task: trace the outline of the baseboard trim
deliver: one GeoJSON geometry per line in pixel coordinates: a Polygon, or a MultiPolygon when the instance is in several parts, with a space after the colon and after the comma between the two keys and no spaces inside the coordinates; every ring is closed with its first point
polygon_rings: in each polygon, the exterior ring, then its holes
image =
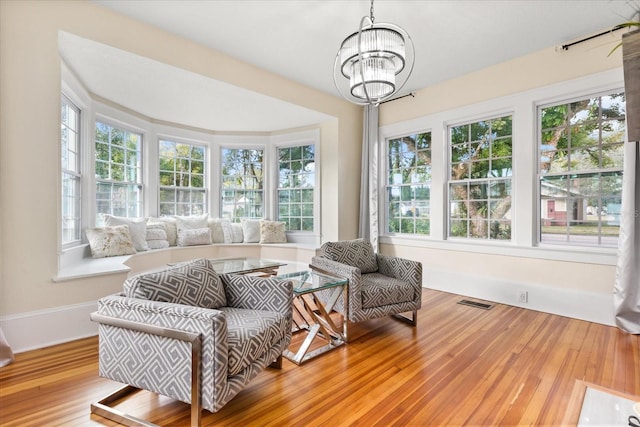
{"type": "Polygon", "coordinates": [[[0,317],[0,325],[5,336],[14,353],[19,353],[91,336],[97,335],[97,325],[90,321],[89,314],[97,309],[97,301],[59,307],[50,309],[35,311],[0,317]]]}
{"type": "Polygon", "coordinates": [[[611,326],[615,326],[615,316],[614,312],[612,294],[590,292],[566,288],[560,288],[527,283],[514,283],[489,277],[473,276],[450,271],[431,269],[425,269],[423,276],[425,287],[432,289],[514,306],[611,326]],[[528,303],[522,303],[518,301],[518,291],[526,291],[528,295],[528,303]]]}

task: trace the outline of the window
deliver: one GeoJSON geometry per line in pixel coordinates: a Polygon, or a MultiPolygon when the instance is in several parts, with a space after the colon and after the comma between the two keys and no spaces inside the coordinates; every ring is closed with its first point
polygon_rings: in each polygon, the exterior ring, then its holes
{"type": "Polygon", "coordinates": [[[512,115],[503,117],[450,127],[449,136],[450,140],[449,221],[449,237],[494,240],[511,240],[511,232],[512,115]]]}
{"type": "Polygon", "coordinates": [[[619,232],[624,142],[625,136],[625,97],[621,92],[604,96],[596,96],[577,101],[539,108],[540,133],[539,138],[539,185],[540,221],[540,241],[546,243],[558,243],[576,245],[616,246],[619,232]]]}
{"type": "Polygon", "coordinates": [[[391,233],[430,235],[430,208],[431,170],[431,132],[426,133],[414,134],[398,138],[389,139],[387,143],[387,155],[388,161],[386,186],[387,194],[387,231],[391,233]]]}
{"type": "Polygon", "coordinates": [[[264,212],[263,191],[264,187],[263,164],[263,149],[236,149],[222,148],[221,153],[221,167],[222,179],[221,202],[221,217],[229,219],[233,222],[238,222],[243,218],[263,218],[264,212]]]}
{"type": "Polygon", "coordinates": [[[62,230],[62,244],[66,245],[81,240],[81,180],[80,141],[80,110],[66,97],[62,95],[61,110],[61,151],[62,193],[61,208],[62,230]]]}
{"type": "Polygon", "coordinates": [[[159,211],[160,215],[194,215],[206,212],[205,160],[205,147],[165,140],[159,140],[159,211]]]}
{"type": "Polygon", "coordinates": [[[109,214],[126,217],[142,217],[142,184],[141,155],[142,135],[122,129],[100,122],[96,122],[95,159],[96,193],[96,225],[103,225],[102,214],[109,214]]]}
{"type": "Polygon", "coordinates": [[[315,176],[315,145],[305,145],[292,147],[278,148],[279,172],[277,195],[278,205],[278,220],[286,223],[288,231],[305,231],[312,232],[314,228],[314,198],[315,176]]]}

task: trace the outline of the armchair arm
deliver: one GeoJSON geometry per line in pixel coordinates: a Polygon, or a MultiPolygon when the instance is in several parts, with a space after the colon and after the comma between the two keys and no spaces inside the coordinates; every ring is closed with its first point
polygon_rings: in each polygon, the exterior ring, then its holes
{"type": "Polygon", "coordinates": [[[349,279],[348,289],[349,299],[349,317],[352,321],[362,309],[361,286],[361,272],[359,268],[340,263],[326,258],[322,256],[313,256],[311,264],[312,268],[315,267],[335,275],[349,279]]]}
{"type": "Polygon", "coordinates": [[[200,393],[203,408],[210,408],[216,392],[213,385],[225,381],[228,369],[227,326],[225,314],[218,310],[125,297],[121,295],[112,295],[99,299],[97,316],[93,316],[99,324],[100,348],[100,375],[121,382],[169,396],[187,403],[192,401],[192,357],[191,342],[175,339],[183,333],[200,335],[202,343],[200,369],[201,374],[200,393]],[[132,329],[129,324],[138,324],[143,331],[132,329]]]}
{"type": "Polygon", "coordinates": [[[245,275],[233,274],[225,274],[220,276],[224,286],[227,299],[227,305],[231,307],[238,308],[269,311],[283,313],[290,317],[292,312],[293,290],[293,285],[291,281],[245,275]]]}
{"type": "Polygon", "coordinates": [[[414,286],[419,295],[421,294],[422,282],[422,263],[404,258],[403,258],[380,254],[376,254],[378,265],[378,271],[382,274],[404,281],[414,286]]]}

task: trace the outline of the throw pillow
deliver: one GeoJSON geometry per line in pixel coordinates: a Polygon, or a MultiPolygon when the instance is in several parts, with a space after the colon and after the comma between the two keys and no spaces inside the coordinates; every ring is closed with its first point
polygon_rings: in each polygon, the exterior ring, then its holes
{"type": "Polygon", "coordinates": [[[129,227],[125,225],[87,229],[86,234],[90,247],[93,258],[99,258],[135,254],[136,252],[132,242],[129,227]]]}
{"type": "Polygon", "coordinates": [[[231,224],[232,236],[232,243],[242,243],[244,239],[242,225],[238,223],[233,223],[231,224]]]}
{"type": "Polygon", "coordinates": [[[181,216],[176,215],[174,217],[176,221],[176,225],[177,231],[188,229],[200,229],[208,227],[208,214],[205,213],[201,215],[181,216]]]}
{"type": "Polygon", "coordinates": [[[260,220],[260,243],[287,243],[286,230],[286,223],[266,220],[260,220]]]}
{"type": "Polygon", "coordinates": [[[370,273],[378,271],[376,255],[371,244],[368,240],[359,239],[345,241],[331,242],[324,243],[321,248],[322,255],[331,260],[354,267],[360,268],[361,273],[370,273]]]}
{"type": "Polygon", "coordinates": [[[158,218],[150,218],[147,224],[148,226],[151,224],[164,224],[166,229],[167,235],[167,239],[170,246],[177,246],[177,235],[176,222],[175,218],[171,217],[160,217],[158,218]]]}
{"type": "Polygon", "coordinates": [[[141,274],[128,279],[124,284],[124,293],[128,297],[188,305],[213,309],[226,306],[227,302],[223,285],[219,277],[213,268],[211,262],[206,259],[196,259],[196,260],[170,267],[161,271],[141,274]]]}
{"type": "Polygon", "coordinates": [[[209,228],[205,227],[206,228],[192,229],[186,229],[178,230],[177,243],[178,246],[183,246],[206,245],[211,244],[211,232],[209,228]]]}
{"type": "Polygon", "coordinates": [[[211,229],[212,239],[212,243],[233,243],[231,224],[228,219],[210,218],[208,221],[209,228],[211,229]]]}
{"type": "Polygon", "coordinates": [[[145,218],[132,218],[122,217],[105,214],[104,218],[106,226],[112,226],[125,225],[129,227],[131,238],[136,251],[145,251],[149,249],[146,240],[146,224],[147,222],[145,218]]]}
{"type": "Polygon", "coordinates": [[[258,243],[260,240],[260,220],[243,219],[241,223],[242,226],[244,243],[258,243]]]}

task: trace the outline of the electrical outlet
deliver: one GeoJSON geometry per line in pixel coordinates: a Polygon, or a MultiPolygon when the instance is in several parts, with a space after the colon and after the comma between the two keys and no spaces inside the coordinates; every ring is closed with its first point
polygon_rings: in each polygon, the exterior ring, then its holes
{"type": "Polygon", "coordinates": [[[521,303],[528,303],[528,292],[523,290],[519,290],[518,293],[518,301],[521,303]]]}

